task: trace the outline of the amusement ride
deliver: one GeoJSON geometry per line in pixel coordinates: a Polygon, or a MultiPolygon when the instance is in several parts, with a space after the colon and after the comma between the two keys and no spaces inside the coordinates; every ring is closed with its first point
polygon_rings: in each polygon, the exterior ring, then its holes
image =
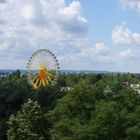
{"type": "Polygon", "coordinates": [[[35,51],[29,59],[27,65],[27,78],[29,83],[36,89],[41,87],[45,87],[49,85],[53,85],[56,84],[58,76],[59,70],[60,69],[58,61],[55,55],[50,51],[46,49],[38,49],[40,50],[35,51]]]}

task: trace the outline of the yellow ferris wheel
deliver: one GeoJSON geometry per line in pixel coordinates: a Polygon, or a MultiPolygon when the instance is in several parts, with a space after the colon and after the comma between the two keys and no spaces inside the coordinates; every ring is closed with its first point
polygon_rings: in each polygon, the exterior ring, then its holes
{"type": "Polygon", "coordinates": [[[58,60],[57,60],[55,55],[50,51],[46,49],[40,49],[35,52],[34,52],[28,61],[27,66],[27,77],[30,84],[36,89],[44,86],[45,88],[48,85],[54,85],[56,83],[58,75],[58,72],[60,68],[59,65],[58,60]]]}

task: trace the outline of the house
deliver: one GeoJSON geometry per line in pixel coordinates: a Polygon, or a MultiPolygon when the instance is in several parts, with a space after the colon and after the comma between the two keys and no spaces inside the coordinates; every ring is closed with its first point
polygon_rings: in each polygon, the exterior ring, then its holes
{"type": "Polygon", "coordinates": [[[61,87],[61,91],[69,91],[73,88],[70,87],[61,87]]]}

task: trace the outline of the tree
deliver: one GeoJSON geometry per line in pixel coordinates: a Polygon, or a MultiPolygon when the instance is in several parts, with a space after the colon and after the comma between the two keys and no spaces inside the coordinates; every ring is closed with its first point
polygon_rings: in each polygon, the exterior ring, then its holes
{"type": "Polygon", "coordinates": [[[65,91],[61,91],[61,88],[59,86],[55,85],[54,86],[50,85],[49,86],[40,88],[36,90],[35,89],[32,93],[32,99],[36,100],[41,107],[43,111],[47,111],[52,109],[55,106],[58,99],[63,97],[66,93],[65,91]]]}
{"type": "Polygon", "coordinates": [[[16,78],[20,78],[21,74],[19,69],[17,70],[16,71],[12,73],[12,75],[18,77],[16,78]]]}
{"type": "Polygon", "coordinates": [[[140,95],[135,91],[130,88],[123,86],[118,87],[118,83],[112,83],[108,82],[101,80],[103,81],[98,82],[97,86],[93,88],[87,85],[87,83],[80,83],[75,86],[67,95],[58,100],[56,107],[48,113],[47,112],[46,117],[49,121],[51,125],[50,132],[49,130],[51,140],[86,140],[84,139],[93,140],[104,140],[102,139],[111,140],[140,140],[140,104],[139,99],[140,101],[140,95]],[[105,94],[106,87],[109,86],[109,93],[105,94]]]}
{"type": "Polygon", "coordinates": [[[73,90],[72,90],[65,96],[59,100],[57,106],[51,111],[47,114],[46,115],[47,119],[48,119],[52,126],[52,128],[50,131],[50,136],[52,140],[85,140],[85,138],[89,138],[86,135],[86,125],[89,120],[91,115],[91,111],[94,110],[95,100],[94,95],[91,88],[83,82],[75,86],[73,90]]]}
{"type": "Polygon", "coordinates": [[[46,133],[45,126],[45,122],[42,111],[41,111],[40,107],[37,103],[35,100],[35,102],[30,99],[28,99],[27,103],[25,103],[22,107],[20,111],[19,110],[16,116],[12,115],[10,117],[8,122],[8,126],[9,128],[7,132],[8,140],[40,140],[44,140],[45,138],[46,133]]]}
{"type": "Polygon", "coordinates": [[[133,140],[131,139],[135,140],[139,140],[140,138],[140,106],[137,106],[135,110],[135,112],[131,113],[130,112],[127,116],[127,124],[130,126],[126,128],[126,132],[127,136],[126,140],[133,140]]]}
{"type": "Polygon", "coordinates": [[[21,107],[21,106],[25,101],[29,97],[31,97],[31,90],[32,92],[30,85],[26,82],[25,77],[22,81],[22,78],[16,78],[17,80],[12,82],[13,76],[10,78],[9,79],[7,75],[7,77],[3,77],[3,80],[1,84],[0,82],[0,139],[5,140],[6,140],[7,124],[8,123],[6,123],[10,115],[18,111],[21,107]],[[18,79],[18,83],[17,81],[18,79]]]}

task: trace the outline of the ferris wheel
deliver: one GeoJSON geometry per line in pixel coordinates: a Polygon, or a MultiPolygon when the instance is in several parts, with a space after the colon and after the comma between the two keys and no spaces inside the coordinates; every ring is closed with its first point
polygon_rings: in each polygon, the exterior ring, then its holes
{"type": "Polygon", "coordinates": [[[45,87],[48,85],[54,85],[56,83],[58,75],[58,70],[60,69],[58,61],[56,58],[56,56],[50,51],[46,49],[40,49],[35,52],[34,52],[28,61],[27,66],[27,75],[28,81],[36,90],[36,88],[45,87]]]}

